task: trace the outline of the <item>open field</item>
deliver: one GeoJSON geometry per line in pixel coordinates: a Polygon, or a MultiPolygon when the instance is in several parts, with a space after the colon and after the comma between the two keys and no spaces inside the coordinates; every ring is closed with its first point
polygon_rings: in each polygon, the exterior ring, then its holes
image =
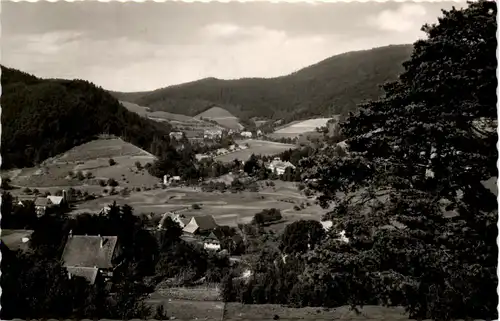
{"type": "Polygon", "coordinates": [[[202,118],[209,119],[215,121],[220,125],[226,128],[236,130],[241,130],[244,128],[239,122],[238,118],[234,116],[226,110],[222,108],[218,107],[213,107],[195,116],[196,120],[202,118]]]}
{"type": "Polygon", "coordinates": [[[404,309],[399,307],[394,307],[388,308],[377,306],[366,306],[359,309],[360,314],[350,310],[350,308],[345,306],[333,309],[317,308],[312,307],[302,308],[291,308],[283,306],[270,304],[266,305],[246,305],[238,303],[228,303],[225,307],[224,320],[272,320],[275,315],[279,316],[279,320],[367,320],[408,320],[408,316],[404,314],[404,309]]]}
{"type": "Polygon", "coordinates": [[[326,123],[332,118],[318,118],[314,119],[310,119],[303,121],[297,121],[287,124],[276,129],[274,133],[273,133],[268,136],[275,139],[286,138],[293,138],[297,137],[302,134],[314,132],[317,127],[321,127],[326,126],[326,123]]]}
{"type": "Polygon", "coordinates": [[[263,188],[258,192],[225,193],[203,192],[199,189],[191,188],[180,188],[158,189],[132,193],[126,198],[119,195],[111,195],[78,204],[73,213],[91,212],[97,212],[103,207],[110,204],[114,201],[119,205],[127,204],[133,207],[136,214],[149,213],[160,215],[168,211],[181,211],[188,218],[200,215],[213,215],[218,224],[234,226],[240,223],[249,223],[255,214],[263,209],[276,208],[281,210],[285,221],[277,224],[272,229],[280,229],[291,222],[302,219],[310,219],[319,220],[326,211],[309,199],[299,193],[293,183],[287,182],[275,181],[276,186],[263,188]],[[300,211],[294,211],[293,206],[308,202],[311,205],[300,211]],[[202,207],[198,210],[192,209],[192,204],[198,204],[202,207]]]}
{"type": "MultiPolygon", "coordinates": [[[[41,191],[53,191],[64,188],[77,187],[90,193],[101,193],[104,187],[99,186],[99,180],[115,179],[119,184],[118,189],[126,187],[130,188],[143,187],[153,187],[160,180],[152,176],[145,170],[137,170],[135,163],[139,162],[144,165],[155,160],[155,156],[141,149],[118,138],[111,139],[100,139],[75,147],[60,155],[46,160],[38,167],[19,169],[2,173],[2,177],[9,177],[12,181],[11,185],[22,187],[37,188],[41,191]],[[68,176],[69,172],[76,172],[81,170],[83,174],[90,172],[94,178],[79,180],[68,176]],[[112,166],[108,165],[111,158],[117,163],[112,166]]],[[[20,190],[14,190],[13,195],[20,190]]]]}
{"type": "Polygon", "coordinates": [[[252,154],[259,155],[267,155],[269,156],[277,154],[289,149],[293,149],[297,146],[290,144],[286,144],[268,141],[260,140],[249,139],[245,140],[238,140],[235,142],[239,145],[248,144],[249,148],[224,155],[218,156],[214,159],[224,162],[230,162],[238,158],[241,161],[246,161],[252,154]]]}
{"type": "Polygon", "coordinates": [[[148,107],[138,105],[130,102],[120,101],[121,104],[130,111],[134,112],[138,114],[155,120],[162,121],[189,121],[194,119],[189,116],[184,115],[176,114],[160,111],[153,111],[148,107]]]}

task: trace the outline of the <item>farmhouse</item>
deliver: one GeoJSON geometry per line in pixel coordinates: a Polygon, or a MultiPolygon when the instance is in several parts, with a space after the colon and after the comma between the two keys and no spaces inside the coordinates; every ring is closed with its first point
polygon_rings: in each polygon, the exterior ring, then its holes
{"type": "Polygon", "coordinates": [[[214,231],[213,231],[205,238],[204,239],[203,243],[204,249],[211,250],[216,250],[216,251],[221,249],[221,239],[214,234],[214,231]]]}
{"type": "Polygon", "coordinates": [[[191,218],[191,219],[188,224],[187,223],[183,229],[184,232],[190,234],[208,234],[218,226],[213,217],[213,216],[209,215],[206,215],[202,216],[198,216],[191,218]]]}
{"type": "Polygon", "coordinates": [[[116,236],[92,236],[74,235],[70,234],[66,243],[62,256],[63,266],[67,269],[69,277],[74,276],[79,276],[84,277],[93,285],[99,277],[105,281],[112,277],[114,269],[118,266],[113,263],[119,256],[119,248],[117,245],[118,240],[116,236]]]}
{"type": "Polygon", "coordinates": [[[1,229],[1,241],[2,245],[12,252],[21,251],[25,252],[25,251],[29,250],[29,243],[33,230],[24,230],[20,229],[16,230],[6,229],[1,229]]]}
{"type": "Polygon", "coordinates": [[[163,214],[158,226],[158,229],[163,229],[164,227],[165,222],[168,217],[173,221],[179,224],[181,228],[183,228],[189,223],[189,219],[186,218],[183,214],[179,214],[172,212],[168,212],[164,214],[163,214]]]}
{"type": "Polygon", "coordinates": [[[241,132],[240,135],[243,137],[248,138],[252,138],[253,134],[249,131],[243,131],[245,132],[241,132]]]}
{"type": "Polygon", "coordinates": [[[63,206],[67,204],[67,195],[66,191],[63,190],[63,195],[61,196],[50,196],[50,195],[46,197],[45,198],[41,197],[36,198],[34,202],[37,215],[38,217],[42,216],[46,213],[48,209],[51,209],[55,207],[59,207],[63,206]]]}
{"type": "Polygon", "coordinates": [[[203,238],[203,244],[205,249],[214,250],[220,250],[222,245],[221,243],[225,240],[229,243],[226,244],[235,249],[237,245],[243,241],[243,238],[232,229],[228,226],[221,226],[216,228],[211,231],[209,235],[203,238]]]}
{"type": "Polygon", "coordinates": [[[277,174],[280,175],[284,174],[286,169],[290,167],[290,168],[295,169],[295,166],[291,163],[287,161],[285,162],[281,161],[281,159],[277,158],[275,158],[272,162],[268,164],[267,168],[274,172],[275,170],[277,174]]]}

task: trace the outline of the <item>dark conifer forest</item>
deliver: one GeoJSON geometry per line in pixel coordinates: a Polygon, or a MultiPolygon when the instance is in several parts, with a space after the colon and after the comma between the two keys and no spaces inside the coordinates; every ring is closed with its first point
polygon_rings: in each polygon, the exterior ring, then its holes
{"type": "Polygon", "coordinates": [[[65,151],[75,146],[88,142],[101,134],[109,134],[118,136],[131,143],[148,151],[152,150],[151,141],[156,140],[168,147],[170,126],[166,123],[161,124],[141,117],[134,113],[127,110],[113,97],[109,93],[89,82],[82,80],[41,79],[23,72],[2,66],[2,95],[1,99],[2,113],[1,119],[2,123],[1,143],[2,147],[2,168],[24,167],[31,166],[65,151]]]}

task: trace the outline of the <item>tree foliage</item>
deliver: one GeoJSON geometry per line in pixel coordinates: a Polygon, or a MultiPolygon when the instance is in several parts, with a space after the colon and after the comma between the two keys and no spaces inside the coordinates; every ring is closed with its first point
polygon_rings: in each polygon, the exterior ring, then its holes
{"type": "Polygon", "coordinates": [[[406,306],[411,316],[445,319],[466,317],[493,318],[497,315],[496,277],[497,259],[496,235],[497,209],[496,196],[483,186],[481,182],[497,175],[496,94],[496,2],[481,1],[469,4],[467,9],[444,11],[436,25],[425,25],[422,29],[429,37],[415,43],[411,59],[403,64],[405,69],[398,81],[384,85],[385,95],[378,100],[365,104],[357,114],[352,114],[341,126],[341,133],[347,137],[348,155],[338,155],[332,146],[302,162],[306,178],[315,179],[309,186],[320,192],[322,204],[335,206],[326,218],[335,222],[331,233],[344,229],[350,242],[340,248],[338,242],[327,242],[309,255],[308,275],[327,279],[325,291],[345,289],[343,293],[351,305],[375,303],[406,306]]]}
{"type": "Polygon", "coordinates": [[[104,90],[86,81],[80,80],[65,80],[43,79],[12,69],[2,66],[2,95],[1,99],[2,109],[2,168],[21,167],[31,166],[65,151],[77,145],[85,143],[95,138],[101,134],[110,134],[121,137],[125,140],[150,152],[155,153],[151,148],[150,141],[157,140],[165,147],[171,144],[168,135],[171,129],[168,124],[157,122],[143,118],[136,114],[127,110],[117,100],[104,90]]]}

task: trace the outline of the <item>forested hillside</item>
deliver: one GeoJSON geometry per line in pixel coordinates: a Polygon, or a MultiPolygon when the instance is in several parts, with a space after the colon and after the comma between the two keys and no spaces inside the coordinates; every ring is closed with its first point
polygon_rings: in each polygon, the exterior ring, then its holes
{"type": "Polygon", "coordinates": [[[346,113],[355,109],[358,104],[366,100],[378,98],[382,92],[380,86],[389,81],[394,81],[403,70],[402,62],[409,58],[412,49],[412,45],[394,45],[369,50],[346,53],[334,56],[286,76],[268,79],[250,78],[235,80],[223,80],[210,78],[142,93],[111,93],[121,100],[129,101],[158,110],[194,116],[216,104],[226,109],[239,118],[248,118],[256,116],[291,120],[320,115],[327,116],[333,113],[346,113]]]}
{"type": "Polygon", "coordinates": [[[2,168],[22,167],[31,166],[80,144],[90,141],[102,133],[112,134],[118,136],[131,143],[154,153],[160,145],[165,149],[169,145],[168,134],[171,127],[165,123],[160,124],[150,120],[142,118],[136,114],[128,111],[113,97],[106,91],[86,81],[80,80],[70,80],[41,79],[17,70],[2,66],[2,95],[1,99],[2,113],[2,134],[1,138],[2,152],[2,168]]]}

